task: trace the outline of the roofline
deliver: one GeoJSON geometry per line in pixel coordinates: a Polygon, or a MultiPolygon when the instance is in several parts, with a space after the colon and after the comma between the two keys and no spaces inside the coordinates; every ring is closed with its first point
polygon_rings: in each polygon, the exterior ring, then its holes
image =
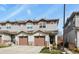
{"type": "Polygon", "coordinates": [[[31,20],[19,21],[10,21],[0,22],[0,24],[4,24],[8,23],[15,24],[13,23],[21,24],[25,24],[30,22],[33,23],[39,23],[41,21],[50,22],[51,21],[59,23],[59,19],[42,19],[38,20],[31,20]]]}
{"type": "Polygon", "coordinates": [[[76,15],[79,15],[79,11],[77,12],[72,12],[72,13],[69,18],[68,17],[64,27],[66,27],[68,22],[76,15]]]}
{"type": "Polygon", "coordinates": [[[17,35],[21,33],[22,32],[28,34],[34,34],[38,32],[41,32],[45,34],[49,34],[53,32],[59,32],[57,30],[55,31],[43,31],[39,30],[30,32],[26,31],[28,32],[24,31],[16,32],[12,32],[5,30],[4,31],[0,31],[1,34],[6,34],[13,35],[17,35]]]}
{"type": "Polygon", "coordinates": [[[69,20],[75,16],[75,15],[79,15],[79,12],[72,12],[72,13],[68,19],[69,20]]]}

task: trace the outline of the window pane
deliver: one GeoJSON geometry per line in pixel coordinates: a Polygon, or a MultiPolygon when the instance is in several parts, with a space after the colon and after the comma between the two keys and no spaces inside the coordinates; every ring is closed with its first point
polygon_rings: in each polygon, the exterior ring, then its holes
{"type": "Polygon", "coordinates": [[[39,27],[42,28],[42,26],[39,27]]]}
{"type": "Polygon", "coordinates": [[[43,26],[43,28],[46,28],[46,26],[43,26]]]}

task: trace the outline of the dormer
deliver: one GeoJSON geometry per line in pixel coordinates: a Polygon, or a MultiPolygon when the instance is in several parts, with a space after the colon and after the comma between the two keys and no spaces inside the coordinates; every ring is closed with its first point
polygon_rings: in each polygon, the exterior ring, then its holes
{"type": "Polygon", "coordinates": [[[40,19],[42,20],[38,20],[40,21],[38,22],[39,28],[46,28],[46,20],[44,19],[40,19]]]}
{"type": "Polygon", "coordinates": [[[6,21],[6,26],[11,26],[11,22],[10,21],[6,21]]]}

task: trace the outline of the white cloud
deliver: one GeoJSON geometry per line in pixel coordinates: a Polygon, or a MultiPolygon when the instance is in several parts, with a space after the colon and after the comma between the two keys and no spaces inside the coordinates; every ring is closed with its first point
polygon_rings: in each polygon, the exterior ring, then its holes
{"type": "Polygon", "coordinates": [[[6,11],[6,8],[2,6],[0,6],[0,11],[6,11]]]}
{"type": "Polygon", "coordinates": [[[30,15],[32,14],[30,13],[32,13],[30,9],[27,9],[27,14],[30,15]]]}
{"type": "Polygon", "coordinates": [[[13,12],[9,15],[4,18],[4,20],[10,19],[11,17],[15,16],[23,10],[26,5],[22,5],[20,8],[13,12]]]}

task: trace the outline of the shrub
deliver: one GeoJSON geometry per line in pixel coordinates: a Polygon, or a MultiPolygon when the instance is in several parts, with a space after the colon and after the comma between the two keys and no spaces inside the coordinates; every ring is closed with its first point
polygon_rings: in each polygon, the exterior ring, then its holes
{"type": "Polygon", "coordinates": [[[58,50],[53,50],[49,53],[54,54],[62,54],[62,51],[58,50]]]}
{"type": "Polygon", "coordinates": [[[79,53],[79,49],[76,49],[75,52],[79,53]]]}
{"type": "Polygon", "coordinates": [[[41,53],[50,53],[49,48],[48,47],[44,47],[40,52],[41,53]]]}
{"type": "Polygon", "coordinates": [[[62,54],[62,51],[60,50],[54,49],[50,51],[49,52],[49,47],[44,47],[40,52],[40,53],[44,53],[55,54],[62,54]]]}

